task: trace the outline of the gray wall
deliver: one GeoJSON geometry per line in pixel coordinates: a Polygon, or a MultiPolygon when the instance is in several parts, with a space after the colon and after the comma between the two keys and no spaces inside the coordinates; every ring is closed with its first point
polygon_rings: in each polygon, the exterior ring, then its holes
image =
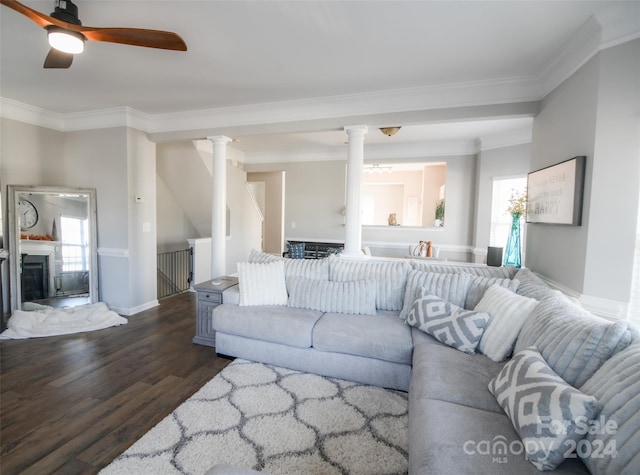
{"type": "MultiPolygon", "coordinates": [[[[195,146],[192,141],[187,142],[164,143],[157,146],[157,185],[154,191],[158,205],[157,211],[158,229],[158,250],[162,252],[183,249],[188,245],[187,239],[207,238],[211,237],[212,189],[212,170],[213,154],[195,146]]],[[[246,184],[246,171],[233,165],[236,151],[228,149],[227,172],[227,204],[230,216],[230,228],[227,232],[226,252],[227,256],[226,265],[227,273],[236,273],[236,262],[247,260],[251,248],[260,249],[261,223],[253,205],[246,184]]]]}
{"type": "Polygon", "coordinates": [[[486,251],[490,238],[493,183],[494,178],[505,177],[526,176],[530,170],[531,150],[531,144],[523,144],[514,146],[480,151],[478,155],[478,166],[476,208],[474,221],[475,225],[475,248],[481,251],[486,251]]]}
{"type": "Polygon", "coordinates": [[[100,298],[120,313],[130,313],[156,304],[155,237],[155,198],[149,195],[150,188],[155,195],[155,146],[143,133],[122,127],[64,133],[7,119],[1,119],[0,173],[3,187],[9,184],[95,188],[97,192],[98,233],[100,284],[100,298]],[[143,204],[134,204],[134,194],[142,194],[147,198],[143,204]],[[143,223],[149,223],[149,232],[143,230],[143,223]],[[152,260],[153,268],[147,268],[152,260]]]}
{"type": "Polygon", "coordinates": [[[527,245],[528,265],[532,269],[573,290],[596,298],[621,302],[629,302],[640,182],[640,143],[638,122],[640,115],[640,39],[603,51],[594,57],[542,101],[540,112],[534,121],[531,169],[535,170],[580,155],[587,155],[582,227],[529,224],[527,245]]]}

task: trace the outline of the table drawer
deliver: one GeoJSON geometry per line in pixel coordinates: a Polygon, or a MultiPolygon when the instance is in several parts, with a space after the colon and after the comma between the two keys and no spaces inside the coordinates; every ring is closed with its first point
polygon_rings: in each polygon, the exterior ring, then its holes
{"type": "Polygon", "coordinates": [[[198,300],[205,302],[217,304],[221,304],[222,302],[222,295],[221,293],[213,292],[198,292],[198,300]]]}

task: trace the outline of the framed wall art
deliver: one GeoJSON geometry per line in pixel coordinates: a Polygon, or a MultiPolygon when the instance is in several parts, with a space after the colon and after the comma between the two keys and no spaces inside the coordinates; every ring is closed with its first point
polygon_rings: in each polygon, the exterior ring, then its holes
{"type": "Polygon", "coordinates": [[[559,224],[581,226],[586,156],[578,156],[557,164],[529,173],[527,183],[527,206],[526,223],[532,223],[559,224]]]}

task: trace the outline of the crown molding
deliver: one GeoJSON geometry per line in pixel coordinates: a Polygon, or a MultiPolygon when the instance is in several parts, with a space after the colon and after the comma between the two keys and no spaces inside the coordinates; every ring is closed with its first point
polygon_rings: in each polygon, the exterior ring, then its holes
{"type": "Polygon", "coordinates": [[[60,114],[53,112],[34,106],[3,97],[0,97],[0,117],[18,121],[58,131],[64,131],[64,117],[60,114]]]}
{"type": "Polygon", "coordinates": [[[159,114],[148,114],[129,107],[124,107],[66,114],[57,113],[6,98],[0,98],[0,116],[64,132],[124,126],[135,128],[148,133],[163,133],[193,130],[213,130],[222,128],[319,120],[402,112],[536,101],[540,99],[540,87],[538,81],[527,78],[508,78],[496,80],[379,91],[293,101],[288,101],[232,107],[159,114]]]}
{"type": "Polygon", "coordinates": [[[539,78],[542,89],[542,97],[546,96],[579,69],[599,52],[612,47],[640,38],[640,2],[627,2],[620,5],[606,8],[593,15],[587,22],[565,46],[562,50],[550,59],[539,78]]]}

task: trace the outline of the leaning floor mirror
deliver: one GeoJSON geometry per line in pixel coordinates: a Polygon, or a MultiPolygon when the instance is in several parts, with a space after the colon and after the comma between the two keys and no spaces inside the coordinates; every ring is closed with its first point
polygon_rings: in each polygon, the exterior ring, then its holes
{"type": "Polygon", "coordinates": [[[96,191],[92,189],[9,185],[7,189],[10,256],[10,277],[11,309],[33,309],[41,305],[56,307],[75,306],[99,301],[98,288],[96,191]]]}

